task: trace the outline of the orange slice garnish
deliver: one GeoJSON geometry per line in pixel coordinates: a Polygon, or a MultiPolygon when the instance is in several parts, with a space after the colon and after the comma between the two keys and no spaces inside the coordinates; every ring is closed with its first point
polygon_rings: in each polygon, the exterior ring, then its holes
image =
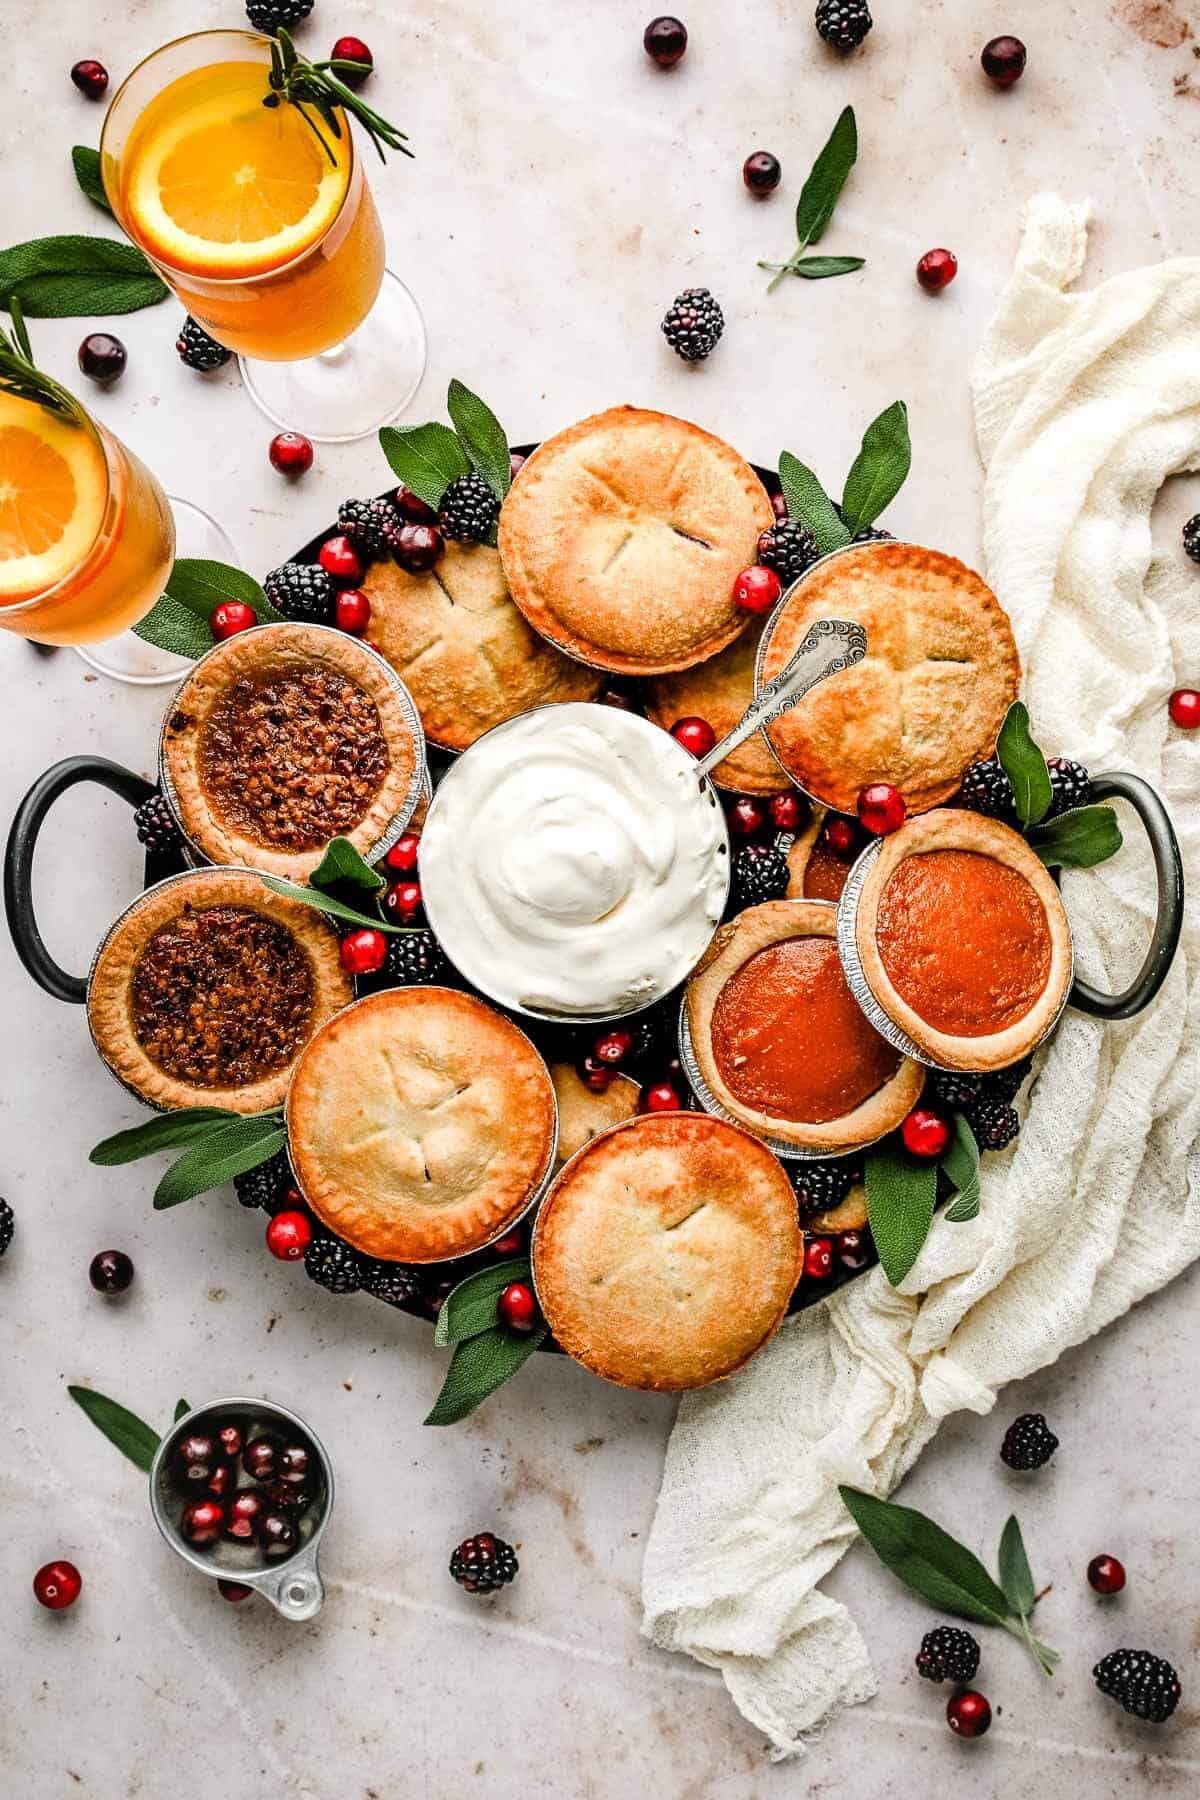
{"type": "Polygon", "coordinates": [[[40,593],[64,577],[86,555],[103,521],[108,488],[103,453],[85,426],[51,415],[35,405],[0,400],[0,603],[40,593]]]}

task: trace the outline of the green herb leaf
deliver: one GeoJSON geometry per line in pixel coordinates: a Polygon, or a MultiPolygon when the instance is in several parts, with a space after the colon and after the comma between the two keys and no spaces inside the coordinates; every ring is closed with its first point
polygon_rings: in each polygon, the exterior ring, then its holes
{"type": "Polygon", "coordinates": [[[1024,827],[1042,820],[1052,804],[1053,794],[1045,757],[1032,737],[1027,708],[1018,700],[1010,706],[1001,729],[997,745],[997,755],[1012,787],[1017,815],[1024,827]]]}
{"type": "Polygon", "coordinates": [[[111,215],[111,211],[101,174],[101,161],[98,151],[87,146],[75,145],[70,152],[78,185],[88,199],[111,215]]]}
{"type": "Polygon", "coordinates": [[[435,1329],[435,1344],[440,1348],[472,1337],[497,1325],[497,1304],[499,1293],[513,1281],[529,1281],[531,1271],[529,1257],[520,1257],[476,1271],[458,1284],[447,1297],[440,1310],[435,1329]]]}
{"type": "Polygon", "coordinates": [[[372,916],[359,911],[321,890],[297,885],[273,876],[260,874],[260,879],[271,891],[359,927],[369,927],[390,935],[400,933],[405,929],[383,921],[378,915],[372,916]]]}
{"type": "Polygon", "coordinates": [[[510,454],[506,436],[499,422],[488,406],[456,379],[449,383],[447,409],[459,438],[474,468],[486,481],[499,501],[503,501],[511,484],[510,454]]]}
{"type": "Polygon", "coordinates": [[[309,875],[309,885],[324,890],[341,883],[360,889],[368,893],[375,893],[386,886],[385,880],[361,855],[355,846],[346,837],[335,837],[329,843],[319,864],[309,875]]]}
{"type": "Polygon", "coordinates": [[[121,1131],[100,1142],[90,1151],[89,1162],[101,1166],[117,1166],[132,1162],[160,1151],[201,1140],[241,1115],[226,1109],[200,1107],[180,1110],[157,1116],[136,1127],[121,1131]]]}
{"type": "Polygon", "coordinates": [[[279,623],[283,616],[269,603],[260,584],[246,572],[223,562],[180,557],[174,565],[163,595],[134,629],[141,638],[171,653],[197,659],[213,647],[214,641],[208,619],[215,607],[228,600],[242,601],[252,607],[260,623],[279,623]]]}
{"type": "MultiPolygon", "coordinates": [[[[788,274],[807,280],[823,280],[855,272],[865,266],[865,258],[854,256],[813,256],[794,259],[784,266],[788,274]]],[[[765,268],[771,265],[759,264],[765,268]]]]}
{"type": "Polygon", "coordinates": [[[437,509],[450,482],[471,471],[470,461],[456,433],[443,424],[431,422],[420,426],[405,428],[386,426],[379,431],[379,442],[393,471],[425,504],[437,509]]]}
{"type": "Polygon", "coordinates": [[[147,1424],[123,1406],[102,1394],[81,1386],[69,1385],[67,1391],[96,1427],[132,1462],[141,1470],[148,1473],[161,1437],[147,1424]]]}
{"type": "Polygon", "coordinates": [[[897,1287],[908,1274],[926,1240],[932,1222],[936,1198],[937,1172],[934,1163],[914,1164],[892,1140],[870,1150],[866,1157],[866,1190],[869,1221],[881,1263],[890,1284],[897,1287]]]}
{"type": "Polygon", "coordinates": [[[786,450],[779,458],[779,474],[781,486],[790,516],[802,522],[813,534],[819,550],[824,554],[849,544],[852,534],[846,529],[835,508],[814,472],[786,450]]]}
{"type": "Polygon", "coordinates": [[[1017,1518],[1012,1514],[1004,1526],[999,1545],[998,1558],[998,1569],[1000,1584],[1013,1612],[1025,1619],[1032,1612],[1035,1601],[1035,1586],[1017,1518]]]}
{"type": "Polygon", "coordinates": [[[839,1493],[867,1542],[887,1568],[907,1586],[938,1609],[986,1624],[1007,1627],[1010,1604],[978,1558],[921,1512],[883,1500],[849,1486],[839,1486],[839,1493]]]}
{"type": "Polygon", "coordinates": [[[955,1199],[945,1212],[944,1216],[948,1222],[967,1222],[976,1217],[980,1211],[979,1149],[972,1130],[963,1114],[959,1113],[955,1116],[955,1136],[941,1159],[940,1167],[958,1190],[955,1199]]]}
{"type": "Polygon", "coordinates": [[[196,1142],[164,1173],[157,1186],[153,1202],[155,1210],[164,1210],[220,1185],[268,1160],[287,1143],[287,1135],[279,1110],[259,1115],[239,1115],[224,1126],[196,1142]]]}
{"type": "Polygon", "coordinates": [[[896,401],[875,419],[864,434],[860,451],[847,477],[841,508],[846,527],[852,535],[874,522],[890,503],[905,481],[911,468],[912,455],[905,402],[896,401]]]}
{"type": "Polygon", "coordinates": [[[433,1408],[424,1421],[426,1425],[446,1425],[454,1423],[471,1413],[486,1398],[515,1374],[546,1336],[547,1327],[543,1324],[527,1335],[519,1336],[498,1326],[457,1343],[441,1392],[433,1408]]]}
{"type": "Polygon", "coordinates": [[[801,248],[819,241],[829,223],[846,180],[857,159],[858,145],[855,115],[852,107],[847,106],[840,115],[829,137],[815,161],[798,200],[795,217],[797,239],[801,248]]]}
{"type": "Polygon", "coordinates": [[[187,1399],[181,1397],[176,1404],[173,1417],[173,1423],[177,1423],[192,1410],[187,1399]]]}
{"type": "Polygon", "coordinates": [[[207,622],[169,596],[163,595],[132,629],[140,638],[171,654],[197,660],[213,647],[214,640],[207,622]]]}
{"type": "Polygon", "coordinates": [[[65,317],[104,315],[131,312],[164,300],[169,292],[141,251],[127,242],[83,235],[63,235],[27,241],[0,251],[0,304],[11,311],[9,296],[16,295],[28,316],[65,317]]]}
{"type": "Polygon", "coordinates": [[[1091,805],[1071,810],[1033,828],[1029,834],[1030,845],[1043,863],[1050,867],[1090,868],[1113,857],[1122,846],[1123,838],[1115,810],[1108,805],[1091,805]]]}

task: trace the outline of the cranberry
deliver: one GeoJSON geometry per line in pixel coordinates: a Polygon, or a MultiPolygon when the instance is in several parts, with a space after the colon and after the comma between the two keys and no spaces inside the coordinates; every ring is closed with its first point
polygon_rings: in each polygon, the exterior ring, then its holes
{"type": "Polygon", "coordinates": [[[605,1092],[610,1085],[615,1072],[612,1066],[591,1054],[582,1058],[577,1065],[577,1071],[581,1079],[592,1092],[605,1092]]]}
{"type": "Polygon", "coordinates": [[[173,1454],[174,1473],[177,1482],[186,1491],[207,1487],[222,1457],[222,1450],[218,1440],[208,1432],[190,1431],[177,1442],[173,1454]]]}
{"type": "Polygon", "coordinates": [[[218,1591],[226,1601],[238,1603],[252,1596],[255,1590],[245,1584],[223,1578],[219,1578],[217,1582],[218,1591]]]}
{"type": "Polygon", "coordinates": [[[372,927],[365,927],[350,933],[340,942],[340,959],[344,970],[353,976],[376,973],[385,963],[387,952],[387,940],[384,933],[372,927]]]}
{"type": "Polygon", "coordinates": [[[532,1290],[526,1283],[518,1281],[509,1284],[500,1292],[497,1304],[497,1315],[500,1323],[511,1331],[524,1334],[532,1331],[538,1320],[538,1306],[532,1290]]]}
{"type": "Polygon", "coordinates": [[[905,821],[907,810],[903,797],[893,785],[885,782],[870,784],[860,791],[857,802],[858,817],[864,827],[877,836],[887,835],[899,829],[905,821]]]}
{"type": "Polygon", "coordinates": [[[766,613],[772,609],[778,600],[782,591],[780,578],[774,570],[762,565],[755,565],[742,571],[736,578],[733,589],[733,598],[736,605],[744,610],[756,614],[766,613]]]}
{"type": "Polygon", "coordinates": [[[395,492],[394,503],[401,516],[408,522],[424,524],[437,524],[437,512],[422,500],[408,487],[401,485],[395,492]]]}
{"type": "Polygon", "coordinates": [[[781,490],[771,494],[771,502],[776,519],[780,521],[785,521],[789,517],[788,504],[781,490]]]}
{"type": "Polygon", "coordinates": [[[984,47],[981,54],[981,64],[985,73],[994,84],[1001,88],[1011,87],[1019,80],[1025,69],[1027,57],[1026,47],[1020,39],[1010,35],[1001,35],[990,40],[984,47]]]}
{"type": "Polygon", "coordinates": [[[40,1604],[50,1610],[62,1610],[72,1605],[79,1596],[82,1588],[82,1577],[74,1564],[66,1560],[57,1559],[39,1568],[33,1579],[33,1591],[40,1604]]]}
{"type": "Polygon", "coordinates": [[[206,1485],[206,1494],[218,1499],[223,1499],[237,1488],[237,1471],[233,1461],[226,1459],[217,1463],[206,1485]]]}
{"type": "Polygon", "coordinates": [[[655,17],[646,27],[643,36],[644,50],[660,68],[670,68],[679,62],[687,49],[688,35],[686,28],[680,20],[668,15],[655,17]]]}
{"type": "Polygon", "coordinates": [[[851,855],[854,849],[856,838],[854,825],[850,819],[841,815],[832,815],[826,819],[822,829],[822,838],[827,847],[838,857],[845,858],[851,855]]]}
{"type": "Polygon", "coordinates": [[[250,605],[237,601],[226,601],[214,608],[209,618],[210,629],[216,642],[224,641],[258,624],[257,616],[250,605]]]}
{"type": "Polygon", "coordinates": [[[255,1482],[263,1483],[275,1481],[278,1471],[278,1461],[282,1445],[278,1438],[269,1434],[262,1434],[248,1441],[242,1450],[242,1466],[248,1476],[255,1482]]]}
{"type": "Polygon", "coordinates": [[[683,1101],[681,1095],[671,1083],[663,1081],[644,1088],[641,1097],[641,1109],[646,1112],[666,1112],[683,1110],[683,1101]]]}
{"type": "Polygon", "coordinates": [[[803,1273],[808,1280],[827,1280],[832,1271],[833,1257],[833,1245],[828,1237],[810,1237],[805,1239],[803,1273]]]}
{"type": "Polygon", "coordinates": [[[229,1423],[218,1427],[215,1434],[223,1454],[230,1458],[237,1458],[240,1454],[243,1442],[243,1437],[240,1427],[235,1424],[229,1423]]]}
{"type": "Polygon", "coordinates": [[[340,534],[327,539],[322,545],[318,555],[318,563],[335,581],[353,587],[361,580],[364,570],[362,559],[348,537],[340,534]]]}
{"type": "Polygon", "coordinates": [[[349,634],[362,637],[365,633],[371,620],[371,607],[367,596],[356,587],[340,591],[335,597],[335,621],[336,627],[349,634]]]}
{"type": "Polygon", "coordinates": [[[179,1529],[185,1540],[195,1548],[207,1549],[216,1543],[224,1527],[225,1509],[217,1499],[205,1498],[194,1502],[185,1507],[181,1516],[179,1529]]]}
{"type": "Polygon", "coordinates": [[[443,556],[445,545],[441,532],[435,525],[412,523],[401,527],[393,551],[395,560],[404,571],[411,574],[420,574],[430,571],[443,556]]]}
{"type": "Polygon", "coordinates": [[[615,1028],[598,1037],[592,1047],[592,1056],[604,1065],[618,1066],[631,1054],[633,1047],[633,1038],[631,1033],[619,1028],[615,1028]]]}
{"type": "Polygon", "coordinates": [[[108,74],[103,64],[94,59],[84,59],[74,64],[70,72],[70,78],[79,91],[90,99],[97,100],[103,96],[107,88],[109,80],[108,74]]]}
{"type": "Polygon", "coordinates": [[[278,434],[271,440],[268,453],[272,465],[278,472],[288,475],[301,475],[311,468],[314,458],[313,446],[307,438],[298,433],[285,431],[278,434]]]}
{"type": "Polygon", "coordinates": [[[985,1697],[976,1691],[969,1689],[950,1698],[946,1710],[947,1722],[952,1732],[961,1737],[972,1739],[984,1735],[991,1725],[991,1707],[985,1697]]]}
{"type": "Polygon", "coordinates": [[[236,1494],[225,1509],[225,1535],[234,1541],[249,1542],[254,1539],[259,1523],[268,1509],[267,1497],[257,1488],[244,1488],[236,1494]]]}
{"type": "Polygon", "coordinates": [[[298,1441],[285,1444],[280,1451],[277,1461],[278,1465],[278,1480],[290,1486],[299,1486],[308,1481],[312,1473],[312,1458],[308,1445],[298,1441]]]}
{"type": "Polygon", "coordinates": [[[1180,689],[1171,694],[1169,702],[1169,712],[1172,722],[1181,729],[1192,730],[1200,726],[1200,690],[1180,689]]]}
{"type": "Polygon", "coordinates": [[[869,1234],[859,1230],[851,1230],[839,1234],[835,1239],[834,1252],[840,1267],[848,1273],[858,1273],[870,1263],[872,1246],[869,1234]]]}
{"type": "Polygon", "coordinates": [[[1087,1567],[1087,1579],[1090,1585],[1098,1594],[1109,1596],[1119,1593],[1126,1586],[1126,1571],[1119,1560],[1107,1554],[1102,1554],[1092,1558],[1087,1567]]]}
{"type": "Polygon", "coordinates": [[[925,253],[917,263],[916,272],[918,282],[925,291],[934,294],[941,292],[955,278],[957,271],[957,260],[952,252],[944,248],[935,248],[925,253]]]}
{"type": "Polygon", "coordinates": [[[759,150],[747,157],[743,165],[743,181],[749,191],[760,197],[770,194],[779,184],[782,172],[779,160],[771,153],[759,150]]]}
{"type": "Polygon", "coordinates": [[[342,69],[334,71],[337,76],[347,86],[356,90],[366,81],[373,69],[373,54],[364,41],[354,36],[343,36],[336,41],[330,54],[332,61],[356,63],[363,66],[357,70],[342,69]]]}
{"type": "Polygon", "coordinates": [[[677,721],[671,728],[670,734],[690,753],[697,758],[701,758],[714,748],[716,741],[716,732],[706,720],[695,716],[688,716],[677,721]]]}
{"type": "Polygon", "coordinates": [[[415,832],[407,832],[402,835],[386,853],[383,859],[385,867],[391,872],[397,874],[412,874],[417,867],[420,839],[419,834],[415,832]]]}
{"type": "Polygon", "coordinates": [[[265,1234],[266,1245],[271,1254],[280,1260],[299,1260],[303,1257],[312,1239],[312,1227],[307,1216],[300,1211],[286,1211],[275,1215],[269,1222],[265,1234]]]}
{"type": "Polygon", "coordinates": [[[295,1522],[282,1511],[274,1510],[262,1515],[258,1523],[257,1537],[264,1555],[268,1560],[279,1560],[290,1556],[297,1547],[298,1534],[295,1522]]]}
{"type": "Polygon", "coordinates": [[[422,904],[422,891],[419,883],[412,879],[394,883],[388,887],[383,896],[383,908],[390,921],[402,925],[409,925],[420,915],[422,904]]]}
{"type": "Polygon", "coordinates": [[[513,450],[510,454],[510,482],[514,480],[528,459],[525,455],[513,450]]]}
{"type": "Polygon", "coordinates": [[[89,1279],[94,1289],[107,1295],[119,1295],[128,1289],[134,1279],[134,1266],[129,1256],[117,1249],[99,1252],[92,1260],[89,1267],[89,1279]]]}
{"type": "Polygon", "coordinates": [[[280,1479],[267,1484],[264,1490],[273,1511],[281,1511],[292,1516],[299,1517],[313,1505],[317,1497],[315,1481],[309,1480],[293,1483],[280,1479]]]}
{"type": "Polygon", "coordinates": [[[78,350],[78,365],[82,373],[101,385],[109,385],[116,381],[125,370],[127,359],[126,348],[120,339],[107,333],[98,332],[90,334],[83,339],[78,350]]]}
{"type": "Polygon", "coordinates": [[[767,810],[760,799],[746,794],[736,798],[726,811],[729,827],[736,836],[749,837],[765,829],[768,818],[767,810]]]}
{"type": "Polygon", "coordinates": [[[904,1120],[901,1127],[902,1139],[906,1149],[912,1154],[924,1160],[933,1160],[942,1154],[949,1144],[952,1133],[950,1124],[938,1113],[926,1107],[916,1107],[904,1120]]]}
{"type": "Polygon", "coordinates": [[[794,833],[799,830],[802,818],[800,799],[794,791],[773,795],[768,802],[771,821],[776,830],[794,833]]]}
{"type": "Polygon", "coordinates": [[[513,1257],[519,1255],[524,1247],[524,1236],[522,1230],[518,1227],[494,1241],[489,1247],[492,1254],[501,1257],[513,1257]]]}

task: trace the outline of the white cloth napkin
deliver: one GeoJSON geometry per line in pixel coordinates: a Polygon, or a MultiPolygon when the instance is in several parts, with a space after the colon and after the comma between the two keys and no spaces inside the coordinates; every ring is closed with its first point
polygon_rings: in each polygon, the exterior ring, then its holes
{"type": "MultiPolygon", "coordinates": [[[[786,1757],[834,1706],[868,1699],[876,1684],[865,1642],[849,1613],[816,1587],[855,1536],[835,1488],[842,1481],[888,1493],[953,1410],[989,1411],[1002,1384],[1044,1366],[1171,1279],[1200,1253],[1200,912],[1192,903],[1179,955],[1157,1004],[1132,1022],[1110,1027],[1070,1009],[1040,1060],[1021,1135],[1010,1153],[985,1158],[980,1216],[964,1226],[938,1221],[901,1292],[891,1290],[879,1269],[786,1325],[771,1346],[734,1380],[684,1399],[670,1443],[643,1575],[644,1631],[653,1641],[719,1668],[737,1705],[786,1757]]],[[[1168,727],[1168,692],[1200,676],[1200,579],[1174,543],[1160,559],[1152,555],[1149,512],[1166,476],[1200,467],[1200,259],[1181,259],[1117,276],[1091,292],[1069,293],[1084,264],[1089,208],[1043,194],[1030,203],[1018,259],[974,367],[975,418],[984,465],[986,569],[1016,628],[1035,733],[1046,751],[1143,774],[1168,801],[1180,838],[1191,893],[1200,892],[1200,742],[1168,727]]],[[[1063,880],[1081,971],[1121,987],[1138,967],[1148,939],[1155,890],[1150,859],[1136,820],[1127,819],[1125,852],[1108,864],[1063,880]]]]}

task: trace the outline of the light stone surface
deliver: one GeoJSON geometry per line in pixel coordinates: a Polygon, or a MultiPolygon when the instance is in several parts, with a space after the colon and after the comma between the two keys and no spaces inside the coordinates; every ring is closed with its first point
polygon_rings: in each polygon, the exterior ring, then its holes
{"type": "MultiPolygon", "coordinates": [[[[221,1193],[158,1217],[149,1208],[153,1169],[92,1170],[88,1146],[139,1114],[94,1060],[82,1018],[38,993],[2,944],[0,1187],[19,1212],[19,1238],[0,1269],[0,1572],[6,1591],[0,1786],[13,1800],[234,1795],[618,1800],[848,1793],[858,1800],[1040,1792],[1050,1800],[1195,1793],[1200,1785],[1200,1569],[1194,1551],[1200,1276],[1195,1273],[1003,1400],[994,1417],[952,1420],[903,1490],[990,1556],[1007,1512],[1018,1508],[1045,1598],[1040,1631],[1065,1652],[1060,1677],[1046,1683],[1010,1638],[986,1631],[980,1682],[998,1714],[984,1743],[958,1744],[942,1723],[945,1693],[917,1680],[911,1658],[931,1616],[858,1548],[828,1583],[864,1623],[880,1672],[879,1698],[835,1720],[804,1760],[773,1768],[711,1671],[653,1652],[639,1638],[638,1579],[671,1405],[610,1390],[563,1361],[541,1358],[461,1427],[421,1430],[444,1363],[426,1327],[364,1298],[336,1301],[263,1253],[260,1224],[221,1193]],[[68,1380],[95,1385],[163,1424],[180,1394],[265,1393],[307,1414],[334,1455],[340,1491],[324,1554],[329,1604],[310,1626],[286,1626],[258,1602],[234,1610],[160,1543],[140,1480],[67,1400],[68,1380]],[[1166,1654],[1182,1672],[1186,1697],[1172,1728],[1139,1728],[1091,1688],[1090,1663],[1121,1642],[1166,1654]],[[451,1544],[489,1525],[522,1547],[519,1583],[493,1604],[471,1601],[445,1574],[451,1544]],[[996,1461],[1004,1421],[1026,1407],[1046,1410],[1064,1443],[1050,1471],[1020,1480],[996,1461]],[[56,1554],[80,1564],[86,1593],[67,1615],[42,1612],[28,1590],[33,1569],[56,1554]],[[106,1305],[86,1283],[88,1258],[112,1244],[133,1254],[139,1277],[125,1302],[106,1305]],[[1103,1604],[1084,1585],[1085,1562],[1102,1549],[1127,1562],[1127,1594],[1103,1604]]],[[[372,172],[395,267],[418,293],[430,327],[430,368],[409,418],[438,416],[451,374],[486,394],[517,440],[626,399],[692,416],[764,462],[788,446],[837,484],[869,419],[897,395],[910,405],[915,471],[892,519],[914,538],[977,557],[979,481],[965,380],[969,357],[1013,256],[1024,198],[1046,184],[1097,201],[1089,279],[1195,247],[1200,4],[1143,0],[882,0],[866,52],[842,66],[814,38],[808,0],[687,0],[692,47],[675,72],[659,74],[639,46],[650,5],[318,2],[301,44],[321,52],[343,30],[366,37],[380,66],[370,97],[410,131],[419,160],[372,172]],[[766,292],[755,258],[788,253],[791,205],[812,156],[846,100],[857,106],[862,158],[822,249],[868,256],[861,276],[766,292]],[[727,311],[727,336],[708,365],[689,371],[665,349],[656,322],[687,283],[711,284],[727,311]],[[1031,67],[1012,94],[993,93],[977,69],[980,44],[1001,29],[1026,38],[1031,67]],[[934,243],[955,248],[962,272],[938,301],[916,289],[912,264],[934,243]],[[744,194],[741,159],[762,146],[782,157],[784,188],[765,204],[744,194]]],[[[230,373],[199,381],[173,355],[180,310],[172,303],[117,323],[131,361],[118,389],[88,398],[167,484],[223,517],[245,564],[261,574],[330,518],[341,496],[384,486],[384,464],[370,443],[319,452],[315,470],[292,488],[267,466],[269,430],[230,373]]],[[[3,241],[104,226],[73,186],[67,146],[96,140],[102,114],[68,84],[70,62],[97,54],[117,77],[167,35],[235,21],[239,8],[209,0],[67,0],[37,9],[0,0],[10,55],[0,138],[3,241]]],[[[0,809],[7,818],[33,777],[60,755],[92,750],[148,772],[163,694],[108,685],[66,651],[46,661],[10,639],[1,644],[0,809]]],[[[78,968],[138,880],[139,858],[123,805],[82,790],[57,807],[38,860],[37,898],[51,946],[78,968]]],[[[70,380],[82,323],[34,324],[42,359],[70,380]]],[[[1158,510],[1170,532],[1200,501],[1177,483],[1158,510]]]]}

